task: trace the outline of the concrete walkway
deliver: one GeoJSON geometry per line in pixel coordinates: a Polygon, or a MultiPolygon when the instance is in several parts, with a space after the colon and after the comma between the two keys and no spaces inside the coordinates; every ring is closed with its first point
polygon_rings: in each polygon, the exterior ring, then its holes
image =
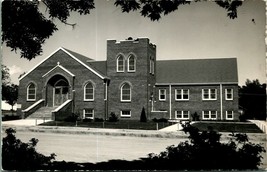
{"type": "Polygon", "coordinates": [[[18,120],[14,120],[6,121],[2,121],[2,126],[35,126],[45,122],[51,121],[52,120],[36,119],[22,119],[18,120]]]}
{"type": "Polygon", "coordinates": [[[248,120],[258,126],[266,135],[267,133],[267,121],[259,120],[248,120]]]}
{"type": "MultiPolygon", "coordinates": [[[[98,128],[76,127],[53,126],[40,126],[39,124],[43,123],[44,119],[20,119],[22,120],[4,121],[2,123],[2,134],[7,128],[11,127],[15,129],[17,131],[23,131],[40,132],[45,133],[43,132],[52,133],[73,134],[86,134],[103,135],[124,136],[145,137],[171,138],[185,138],[189,137],[183,132],[177,130],[177,124],[168,127],[164,130],[145,130],[123,129],[116,129],[98,128]]],[[[48,120],[45,121],[46,123],[48,120]]]]}

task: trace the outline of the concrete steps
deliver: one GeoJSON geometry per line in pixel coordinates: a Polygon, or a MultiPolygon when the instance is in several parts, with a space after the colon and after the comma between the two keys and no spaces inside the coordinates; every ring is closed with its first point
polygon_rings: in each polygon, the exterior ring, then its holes
{"type": "Polygon", "coordinates": [[[47,120],[51,120],[52,116],[52,112],[55,108],[56,110],[56,107],[42,107],[28,117],[26,118],[29,119],[43,119],[45,118],[47,120]]]}

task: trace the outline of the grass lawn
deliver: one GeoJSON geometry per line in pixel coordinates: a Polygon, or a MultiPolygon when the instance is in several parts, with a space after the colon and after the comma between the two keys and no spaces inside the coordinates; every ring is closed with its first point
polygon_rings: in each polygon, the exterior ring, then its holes
{"type": "MultiPolygon", "coordinates": [[[[168,123],[162,122],[157,123],[152,121],[144,122],[137,121],[131,120],[120,120],[122,121],[114,122],[107,122],[109,121],[101,122],[93,122],[95,121],[90,122],[86,122],[78,121],[77,124],[78,127],[97,128],[101,128],[120,129],[132,129],[151,130],[157,130],[157,124],[159,129],[172,125],[172,123],[166,122],[168,123]]],[[[46,126],[70,126],[75,127],[77,123],[73,122],[57,121],[49,121],[51,122],[47,122],[39,125],[46,126]]]]}
{"type": "Polygon", "coordinates": [[[193,124],[191,125],[195,127],[196,127],[201,131],[207,130],[208,127],[212,127],[215,131],[222,132],[227,132],[244,133],[262,133],[262,131],[254,124],[250,122],[229,122],[211,121],[200,121],[193,124]]]}

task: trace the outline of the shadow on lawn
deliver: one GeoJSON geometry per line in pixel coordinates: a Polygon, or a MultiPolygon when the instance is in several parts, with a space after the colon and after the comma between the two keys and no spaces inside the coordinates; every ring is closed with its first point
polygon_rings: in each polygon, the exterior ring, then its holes
{"type": "Polygon", "coordinates": [[[172,145],[166,148],[167,149],[159,154],[150,153],[148,157],[133,161],[119,160],[111,160],[107,162],[94,163],[80,163],[60,161],[54,161],[56,155],[45,156],[40,154],[35,151],[35,147],[38,141],[37,139],[31,139],[29,143],[23,143],[15,137],[15,130],[11,129],[6,129],[7,136],[3,140],[3,145],[2,149],[3,157],[3,169],[8,170],[90,170],[185,170],[205,170],[220,169],[224,170],[241,169],[257,169],[261,162],[261,153],[266,151],[260,144],[250,143],[246,134],[231,134],[231,137],[227,143],[221,143],[220,140],[221,135],[211,128],[206,131],[201,131],[187,123],[183,124],[184,132],[189,133],[189,140],[178,144],[177,146],[172,145]]]}

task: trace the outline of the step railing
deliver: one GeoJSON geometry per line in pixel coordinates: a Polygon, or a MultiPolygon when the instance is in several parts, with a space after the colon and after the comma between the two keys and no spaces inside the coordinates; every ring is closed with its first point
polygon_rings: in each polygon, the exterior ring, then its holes
{"type": "Polygon", "coordinates": [[[26,118],[32,114],[40,108],[44,106],[44,104],[45,100],[43,99],[41,99],[39,100],[27,108],[23,110],[22,109],[23,117],[24,118],[26,118]]]}
{"type": "Polygon", "coordinates": [[[64,120],[72,111],[72,102],[71,104],[72,100],[70,99],[68,100],[67,100],[62,104],[54,110],[52,112],[52,120],[56,121],[57,120],[64,120]]]}

